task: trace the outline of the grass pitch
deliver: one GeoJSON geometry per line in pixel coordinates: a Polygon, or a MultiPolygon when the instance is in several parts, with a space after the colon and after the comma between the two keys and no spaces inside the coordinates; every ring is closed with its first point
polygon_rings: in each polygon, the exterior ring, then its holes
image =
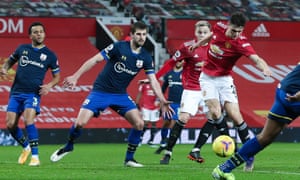
{"type": "MultiPolygon", "coordinates": [[[[202,156],[205,157],[205,163],[201,164],[188,160],[186,157],[193,145],[187,145],[177,144],[174,149],[173,158],[169,165],[160,165],[159,161],[162,155],[154,154],[155,149],[146,145],[139,147],[135,156],[138,161],[146,166],[142,168],[132,168],[124,167],[123,163],[127,146],[126,144],[76,144],[74,151],[58,162],[54,163],[50,162],[49,157],[61,145],[40,145],[40,154],[41,166],[37,167],[29,167],[28,162],[24,165],[17,165],[18,156],[21,151],[21,146],[0,146],[0,179],[36,180],[34,179],[43,180],[49,179],[54,180],[74,180],[78,179],[87,180],[94,179],[121,180],[139,180],[148,179],[155,180],[159,179],[168,180],[207,180],[211,179],[211,172],[217,165],[227,159],[218,157],[211,151],[211,144],[206,144],[202,150],[202,156]]],[[[246,173],[242,171],[242,166],[233,171],[237,180],[292,180],[300,179],[300,148],[298,143],[275,143],[266,148],[266,149],[256,156],[254,171],[251,173],[246,173]]]]}

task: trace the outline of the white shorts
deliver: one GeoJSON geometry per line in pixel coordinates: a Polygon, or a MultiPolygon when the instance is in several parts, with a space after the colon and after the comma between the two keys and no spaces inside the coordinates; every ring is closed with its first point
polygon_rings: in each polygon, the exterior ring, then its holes
{"type": "Polygon", "coordinates": [[[237,91],[233,82],[233,78],[230,75],[226,76],[220,76],[218,77],[210,76],[202,72],[199,79],[203,95],[204,100],[214,99],[218,99],[221,104],[225,104],[223,103],[226,102],[238,103],[237,91]]]}
{"type": "Polygon", "coordinates": [[[159,111],[158,109],[152,110],[147,109],[143,108],[141,108],[142,117],[144,121],[157,122],[159,119],[159,111]]]}
{"type": "Polygon", "coordinates": [[[201,108],[202,106],[202,110],[204,113],[208,112],[208,108],[206,107],[203,99],[202,94],[200,90],[188,90],[184,89],[182,95],[181,100],[181,104],[180,111],[188,113],[193,116],[198,112],[200,106],[201,108]]]}

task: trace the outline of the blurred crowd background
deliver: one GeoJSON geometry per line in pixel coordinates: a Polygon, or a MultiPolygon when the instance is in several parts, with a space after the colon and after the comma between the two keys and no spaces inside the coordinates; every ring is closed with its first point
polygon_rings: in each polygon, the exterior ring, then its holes
{"type": "Polygon", "coordinates": [[[229,17],[230,13],[237,11],[241,11],[245,13],[250,20],[290,21],[300,21],[300,0],[108,0],[24,0],[2,0],[0,3],[0,16],[29,16],[34,17],[38,16],[45,17],[83,17],[110,16],[115,16],[134,17],[138,20],[142,20],[149,25],[152,36],[159,42],[162,40],[161,33],[162,30],[161,23],[162,18],[180,18],[215,19],[225,19],[229,17]]]}

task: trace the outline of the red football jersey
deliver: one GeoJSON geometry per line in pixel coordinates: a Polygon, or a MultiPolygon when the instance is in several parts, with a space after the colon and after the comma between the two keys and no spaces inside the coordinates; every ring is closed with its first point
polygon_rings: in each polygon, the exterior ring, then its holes
{"type": "Polygon", "coordinates": [[[140,103],[140,107],[141,107],[151,110],[158,109],[158,106],[155,106],[156,95],[155,94],[149,83],[144,84],[144,83],[139,86],[139,91],[142,92],[142,98],[140,103]]]}
{"type": "Polygon", "coordinates": [[[167,70],[171,70],[172,69],[170,68],[175,66],[176,62],[183,60],[184,60],[182,75],[182,79],[183,87],[184,89],[193,90],[200,90],[199,79],[200,74],[202,70],[202,66],[204,62],[207,58],[207,52],[208,46],[201,46],[194,50],[195,51],[190,51],[189,48],[191,46],[197,41],[193,40],[191,41],[184,42],[174,54],[171,59],[167,61],[157,74],[157,77],[159,77],[167,72],[167,70]]]}
{"type": "Polygon", "coordinates": [[[203,67],[203,72],[209,75],[214,76],[218,76],[229,75],[232,73],[232,69],[238,59],[243,55],[247,57],[251,55],[256,53],[252,46],[248,41],[246,37],[242,35],[236,39],[233,39],[225,36],[225,32],[228,26],[222,23],[223,22],[219,22],[214,25],[213,30],[213,35],[209,45],[209,48],[207,54],[208,58],[203,67]]]}

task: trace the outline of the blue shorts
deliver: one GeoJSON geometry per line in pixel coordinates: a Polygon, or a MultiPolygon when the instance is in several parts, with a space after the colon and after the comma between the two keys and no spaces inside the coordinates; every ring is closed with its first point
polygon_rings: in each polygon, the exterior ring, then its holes
{"type": "Polygon", "coordinates": [[[10,95],[10,96],[7,108],[7,112],[14,112],[17,114],[22,114],[23,111],[28,108],[32,108],[35,109],[37,115],[38,114],[40,113],[40,96],[35,94],[31,94],[21,93],[19,94],[14,94],[10,95]]]}
{"type": "Polygon", "coordinates": [[[96,91],[92,91],[88,96],[83,103],[81,107],[85,109],[89,109],[90,110],[94,113],[94,117],[98,117],[102,111],[109,107],[119,114],[123,116],[130,110],[137,108],[134,102],[128,94],[117,94],[102,92],[96,91]]]}
{"type": "Polygon", "coordinates": [[[174,103],[170,104],[171,107],[175,112],[171,118],[172,119],[165,117],[164,120],[169,120],[167,121],[173,120],[178,121],[179,117],[180,109],[180,104],[176,103],[174,103]]]}
{"type": "Polygon", "coordinates": [[[300,115],[300,102],[291,102],[286,100],[286,92],[280,89],[277,89],[276,91],[275,100],[271,109],[268,115],[268,118],[276,121],[284,123],[289,124],[294,120],[300,115]]]}

